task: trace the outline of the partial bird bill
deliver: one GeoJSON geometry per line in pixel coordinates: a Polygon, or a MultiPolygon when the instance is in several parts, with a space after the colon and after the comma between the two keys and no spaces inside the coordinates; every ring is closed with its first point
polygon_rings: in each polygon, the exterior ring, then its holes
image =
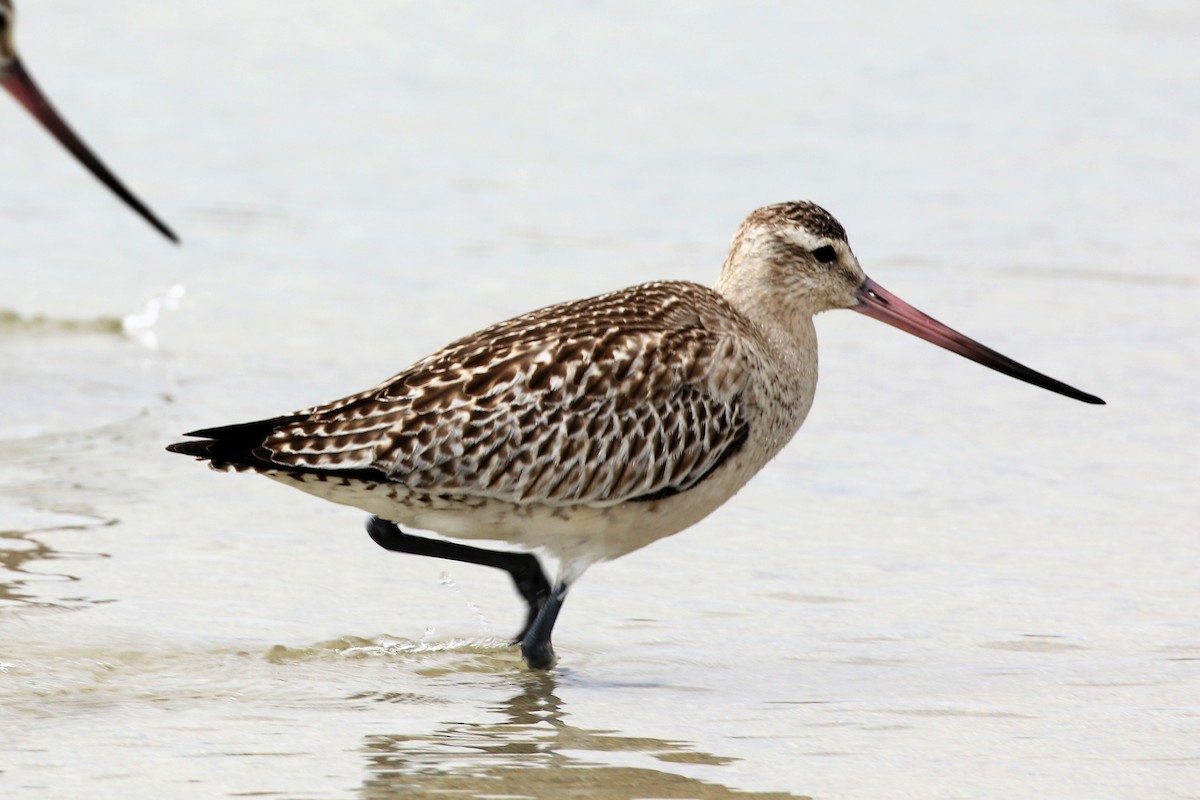
{"type": "Polygon", "coordinates": [[[883,322],[999,372],[1059,394],[1091,404],[1104,404],[1103,400],[1029,368],[977,342],[930,317],[881,287],[871,279],[867,279],[856,291],[859,303],[853,310],[883,322]]]}
{"type": "Polygon", "coordinates": [[[65,122],[42,92],[15,53],[10,53],[8,58],[0,61],[0,84],[24,107],[70,152],[99,180],[156,229],[174,243],[179,241],[175,233],[129,190],[122,183],[84,143],[65,122]]]}

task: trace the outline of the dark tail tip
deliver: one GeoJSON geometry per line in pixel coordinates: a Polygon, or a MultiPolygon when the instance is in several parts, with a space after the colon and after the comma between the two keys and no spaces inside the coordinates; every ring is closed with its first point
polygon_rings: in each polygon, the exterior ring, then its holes
{"type": "Polygon", "coordinates": [[[216,443],[211,440],[199,440],[174,443],[165,447],[166,451],[207,459],[212,457],[211,446],[216,443]]]}

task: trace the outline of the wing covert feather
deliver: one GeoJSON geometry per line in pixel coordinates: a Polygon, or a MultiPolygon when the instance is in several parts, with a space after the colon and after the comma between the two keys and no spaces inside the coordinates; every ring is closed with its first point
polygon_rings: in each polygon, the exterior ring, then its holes
{"type": "Polygon", "coordinates": [[[484,496],[520,503],[609,505],[632,499],[666,496],[696,485],[745,441],[749,428],[745,391],[752,366],[728,320],[741,317],[710,290],[695,284],[667,282],[644,285],[587,300],[554,306],[502,323],[455,342],[367,392],[299,413],[304,417],[275,430],[262,445],[272,462],[308,470],[377,469],[396,482],[425,493],[484,496]]]}

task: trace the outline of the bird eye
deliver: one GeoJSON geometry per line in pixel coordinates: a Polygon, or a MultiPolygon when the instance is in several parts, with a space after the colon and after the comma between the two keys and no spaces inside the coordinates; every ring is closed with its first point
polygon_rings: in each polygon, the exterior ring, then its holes
{"type": "Polygon", "coordinates": [[[830,263],[836,260],[837,256],[836,250],[831,245],[826,245],[813,250],[812,254],[817,261],[821,263],[830,263]]]}

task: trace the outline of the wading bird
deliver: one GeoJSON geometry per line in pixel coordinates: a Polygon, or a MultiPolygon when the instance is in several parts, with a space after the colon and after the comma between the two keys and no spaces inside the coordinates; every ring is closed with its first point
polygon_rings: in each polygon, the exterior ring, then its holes
{"type": "Polygon", "coordinates": [[[72,154],[99,180],[162,234],[177,244],[179,239],[155,214],[123,185],[74,133],[52,106],[23,65],[16,52],[13,35],[15,12],[11,0],[0,0],[0,84],[22,105],[72,154]]]}
{"type": "Polygon", "coordinates": [[[715,289],[684,281],[653,282],[528,313],[455,341],[374,388],[321,406],[266,420],[191,432],[202,439],[169,445],[169,450],[207,460],[216,469],[258,472],[319,497],[367,510],[370,537],[386,549],[496,567],[508,571],[528,605],[527,621],[517,640],[530,668],[548,668],[554,661],[550,632],[569,588],[591,564],[619,557],[697,523],[731,497],[793,437],[812,405],[817,379],[817,344],[813,315],[842,307],[866,314],[1012,377],[1090,404],[1104,401],[1027,368],[924,315],[867,278],[848,244],[844,229],[827,211],[809,202],[789,202],[757,209],[739,226],[715,289]],[[459,539],[494,539],[555,557],[561,566],[553,587],[530,552],[503,552],[403,533],[397,523],[459,539]]]}

